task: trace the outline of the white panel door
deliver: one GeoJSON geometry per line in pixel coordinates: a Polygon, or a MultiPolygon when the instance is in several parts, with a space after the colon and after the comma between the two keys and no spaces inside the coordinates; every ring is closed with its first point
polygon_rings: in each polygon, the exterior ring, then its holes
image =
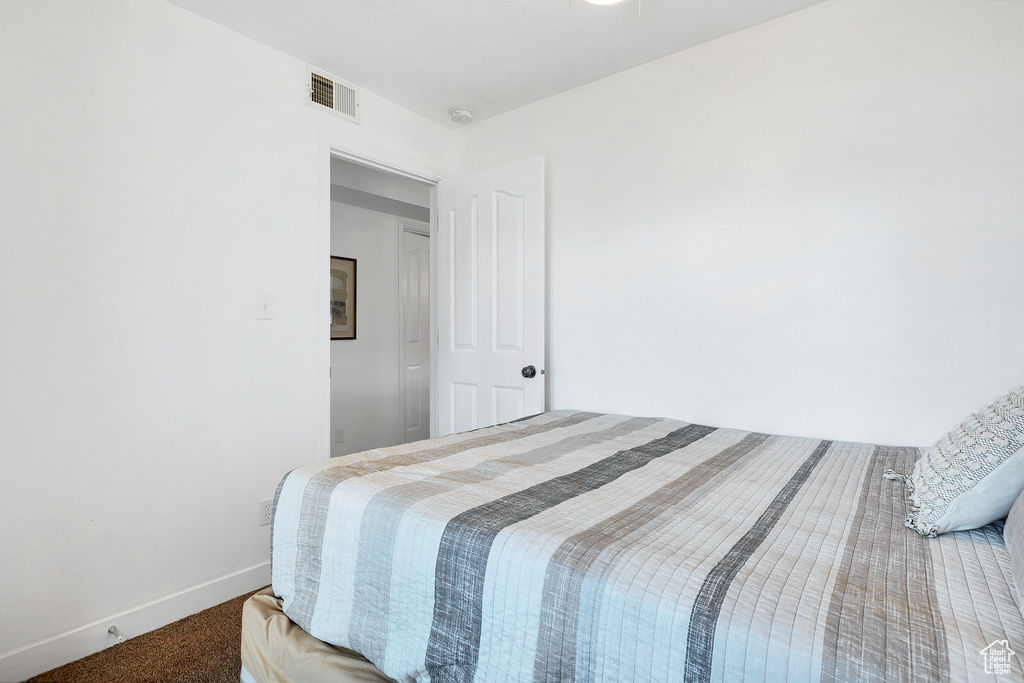
{"type": "Polygon", "coordinates": [[[506,422],[545,410],[545,239],[544,158],[538,156],[442,181],[438,187],[437,275],[438,327],[438,436],[506,422]]]}
{"type": "Polygon", "coordinates": [[[402,347],[401,381],[402,391],[402,442],[406,443],[428,438],[430,434],[429,406],[430,390],[430,317],[429,294],[429,237],[403,228],[401,232],[400,292],[402,347]]]}

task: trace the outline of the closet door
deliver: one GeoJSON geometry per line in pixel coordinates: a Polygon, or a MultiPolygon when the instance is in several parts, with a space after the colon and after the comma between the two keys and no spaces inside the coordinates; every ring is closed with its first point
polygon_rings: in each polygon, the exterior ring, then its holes
{"type": "Polygon", "coordinates": [[[401,347],[402,426],[401,443],[407,443],[429,438],[430,426],[429,404],[430,396],[430,303],[429,280],[430,245],[426,224],[416,225],[406,221],[400,221],[400,326],[402,338],[401,347]]]}

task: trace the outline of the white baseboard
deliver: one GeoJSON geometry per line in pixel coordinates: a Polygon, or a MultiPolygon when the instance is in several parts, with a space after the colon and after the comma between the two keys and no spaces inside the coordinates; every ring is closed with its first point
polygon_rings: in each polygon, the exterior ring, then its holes
{"type": "Polygon", "coordinates": [[[265,562],[224,577],[198,585],[54,636],[31,643],[0,655],[0,681],[20,681],[109,647],[119,642],[108,631],[111,625],[116,626],[123,637],[130,638],[151,631],[225,601],[269,584],[271,580],[270,563],[265,562]]]}

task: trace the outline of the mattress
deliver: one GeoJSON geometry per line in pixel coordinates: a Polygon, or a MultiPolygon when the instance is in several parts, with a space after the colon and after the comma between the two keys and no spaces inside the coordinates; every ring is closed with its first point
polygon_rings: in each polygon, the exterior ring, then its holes
{"type": "Polygon", "coordinates": [[[1000,640],[1024,646],[1024,620],[1016,604],[1000,523],[926,540],[903,526],[906,510],[901,485],[882,476],[889,469],[909,473],[919,449],[769,435],[668,420],[559,410],[506,425],[309,464],[285,475],[277,491],[272,532],[272,586],[291,622],[321,641],[359,652],[386,675],[400,681],[454,682],[818,680],[995,680],[985,672],[985,647],[1000,640]]]}

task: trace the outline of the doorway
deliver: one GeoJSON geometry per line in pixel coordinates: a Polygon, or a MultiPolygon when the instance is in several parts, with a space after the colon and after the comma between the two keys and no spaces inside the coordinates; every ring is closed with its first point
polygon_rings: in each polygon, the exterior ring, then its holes
{"type": "Polygon", "coordinates": [[[433,185],[340,158],[330,159],[330,255],[355,260],[355,338],[330,341],[330,457],[403,443],[429,437],[431,392],[429,231],[433,185]]]}

